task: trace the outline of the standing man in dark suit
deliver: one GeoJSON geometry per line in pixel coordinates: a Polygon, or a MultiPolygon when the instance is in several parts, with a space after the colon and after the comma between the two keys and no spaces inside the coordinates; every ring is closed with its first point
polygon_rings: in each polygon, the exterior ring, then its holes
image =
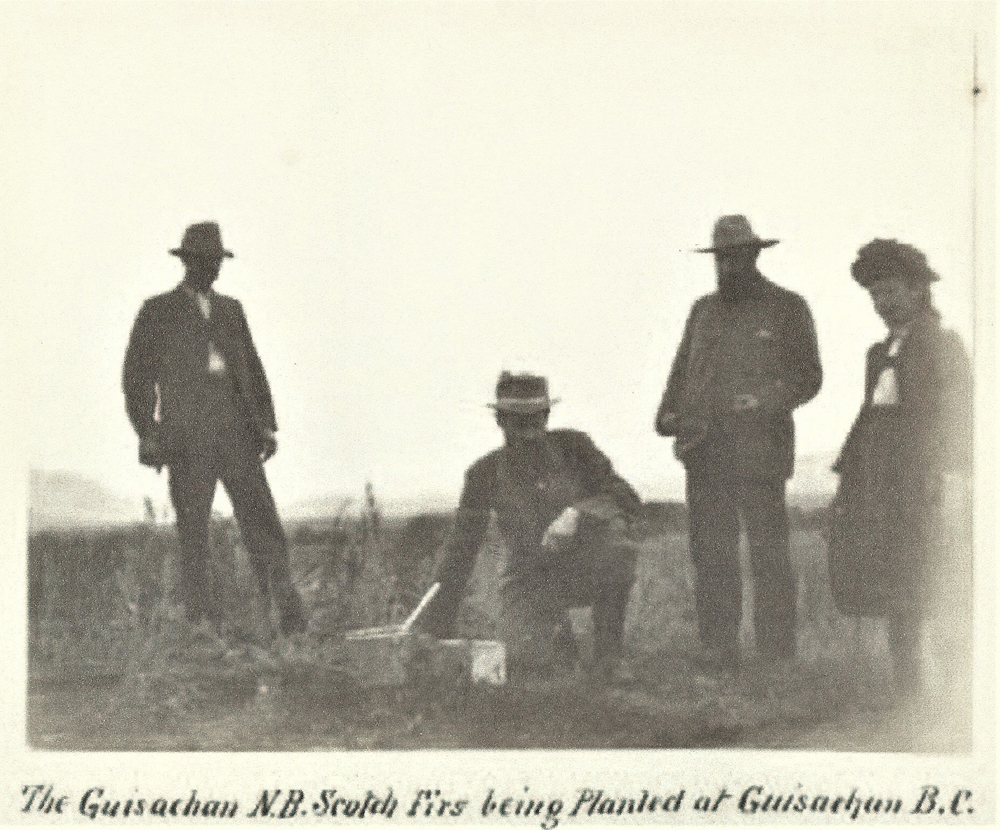
{"type": "Polygon", "coordinates": [[[262,597],[276,600],[282,634],[305,630],[302,602],[291,581],[287,542],[262,465],[277,450],[275,415],[269,386],[240,302],[212,290],[224,259],[234,255],[223,247],[219,226],[211,221],[188,226],[180,247],[169,252],[182,260],[185,271],[183,282],[173,290],[145,300],[134,323],[124,363],[123,386],[128,416],[138,435],[140,463],[155,467],[168,466],[170,495],[176,513],[181,552],[179,593],[192,620],[219,617],[212,602],[207,564],[209,549],[209,521],[217,480],[226,488],[262,597]]]}
{"type": "Polygon", "coordinates": [[[789,556],[789,533],[785,497],[786,480],[792,476],[794,456],[793,410],[812,399],[821,388],[822,374],[812,316],[803,298],[767,280],[755,266],[760,252],[778,241],[759,239],[743,215],[721,217],[715,225],[712,246],[698,251],[714,254],[718,290],[697,300],[690,314],[654,424],[658,435],[676,437],[675,453],[685,466],[691,554],[696,573],[695,594],[699,634],[710,664],[730,671],[738,668],[742,586],[738,549],[741,517],[748,537],[754,584],[754,618],[757,650],[766,661],[795,656],[796,586],[789,556]]]}

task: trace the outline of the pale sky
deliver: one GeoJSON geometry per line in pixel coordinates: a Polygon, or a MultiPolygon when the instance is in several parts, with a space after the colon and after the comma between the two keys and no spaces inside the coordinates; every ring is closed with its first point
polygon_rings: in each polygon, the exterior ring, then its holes
{"type": "MultiPolygon", "coordinates": [[[[23,433],[14,436],[26,466],[76,471],[127,495],[166,499],[166,478],[139,466],[120,391],[120,367],[132,320],[144,297],[171,289],[181,278],[181,263],[167,254],[190,222],[217,219],[236,258],[225,264],[217,288],[242,300],[275,395],[281,450],[266,467],[280,506],[327,493],[360,494],[367,479],[387,498],[457,497],[464,469],[501,439],[486,404],[502,367],[543,372],[561,399],[551,424],[587,430],[647,498],[679,495],[671,442],[654,436],[651,423],[689,307],[715,284],[712,257],[698,254],[719,214],[745,213],[760,235],[783,240],[758,261],[764,274],[807,298],[816,320],[826,379],[820,395],[796,414],[800,455],[837,449],[861,401],[864,351],[884,334],[865,293],[850,279],[849,267],[859,246],[880,235],[920,246],[942,278],[934,292],[945,319],[972,346],[973,39],[978,30],[981,61],[993,69],[993,8],[956,3],[697,3],[213,4],[1,4],[0,12],[0,111],[4,112],[2,240],[6,263],[7,382],[23,433]]],[[[988,94],[979,118],[994,119],[988,94]]]]}

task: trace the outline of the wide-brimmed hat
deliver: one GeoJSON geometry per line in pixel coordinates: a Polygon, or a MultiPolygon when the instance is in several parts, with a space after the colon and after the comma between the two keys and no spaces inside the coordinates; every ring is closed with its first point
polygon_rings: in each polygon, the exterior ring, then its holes
{"type": "Polygon", "coordinates": [[[762,239],[753,231],[749,222],[744,215],[726,215],[718,219],[714,227],[711,247],[697,248],[695,252],[710,253],[737,248],[750,248],[763,249],[778,244],[779,240],[775,239],[762,239]]]}
{"type": "Polygon", "coordinates": [[[488,407],[499,412],[508,412],[518,414],[533,414],[548,411],[559,399],[549,397],[548,383],[545,377],[527,373],[514,374],[505,370],[500,376],[496,386],[496,402],[487,404],[488,407]]]}
{"type": "Polygon", "coordinates": [[[895,239],[884,239],[876,238],[860,248],[856,259],[851,266],[852,276],[864,289],[883,279],[899,278],[910,285],[927,285],[940,279],[939,275],[929,266],[925,254],[911,244],[899,242],[895,239]]]}
{"type": "Polygon", "coordinates": [[[220,228],[217,222],[203,222],[189,225],[184,233],[180,248],[171,249],[169,253],[176,256],[194,256],[212,259],[223,257],[233,258],[234,254],[222,245],[220,228]]]}

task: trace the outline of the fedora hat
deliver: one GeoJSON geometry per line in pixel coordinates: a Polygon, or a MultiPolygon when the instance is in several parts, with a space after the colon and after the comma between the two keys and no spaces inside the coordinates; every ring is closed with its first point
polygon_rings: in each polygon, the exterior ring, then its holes
{"type": "Polygon", "coordinates": [[[180,247],[172,249],[168,253],[177,256],[194,256],[212,259],[223,257],[233,258],[234,254],[223,247],[219,225],[215,222],[204,222],[189,225],[184,233],[180,247]]]}
{"type": "Polygon", "coordinates": [[[547,379],[541,376],[525,373],[514,374],[504,370],[498,379],[496,387],[496,402],[486,406],[499,412],[508,412],[518,414],[532,414],[548,411],[559,399],[549,397],[547,379]]]}
{"type": "Polygon", "coordinates": [[[706,253],[713,253],[724,250],[743,247],[762,249],[778,244],[779,240],[775,239],[762,239],[753,231],[749,222],[744,215],[726,215],[718,219],[714,227],[711,247],[697,248],[695,252],[706,253]]]}

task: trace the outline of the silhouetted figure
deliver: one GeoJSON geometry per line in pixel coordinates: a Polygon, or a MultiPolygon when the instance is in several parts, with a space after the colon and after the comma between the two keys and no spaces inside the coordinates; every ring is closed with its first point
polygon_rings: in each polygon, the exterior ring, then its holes
{"type": "MultiPolygon", "coordinates": [[[[939,278],[917,248],[894,240],[876,239],[862,247],[850,269],[855,280],[869,292],[876,312],[888,327],[888,338],[871,346],[867,353],[864,401],[833,469],[841,476],[834,505],[829,554],[831,585],[838,609],[845,614],[887,618],[895,690],[903,695],[917,690],[920,682],[920,622],[927,609],[931,585],[942,569],[942,524],[962,515],[972,468],[971,371],[964,348],[956,333],[942,329],[929,286],[939,278]]],[[[963,606],[966,619],[971,621],[971,571],[960,595],[948,597],[948,602],[963,606]]]]}
{"type": "Polygon", "coordinates": [[[695,570],[695,600],[700,638],[712,668],[738,669],[742,590],[739,544],[741,518],[746,531],[753,571],[755,632],[758,652],[768,662],[795,656],[796,584],[789,557],[789,534],[786,504],[786,480],[792,475],[794,459],[793,411],[816,395],[823,379],[812,317],[805,301],[798,295],[767,280],[756,267],[759,252],[778,241],[758,238],[743,215],[722,216],[715,225],[712,246],[698,250],[714,254],[718,289],[696,301],[689,316],[654,423],[658,435],[675,437],[675,453],[685,466],[691,555],[695,570]]]}
{"type": "Polygon", "coordinates": [[[230,498],[259,588],[266,600],[276,599],[282,633],[305,630],[302,602],[291,582],[287,542],[262,465],[277,450],[275,415],[269,386],[240,302],[213,290],[224,258],[233,257],[222,245],[218,224],[207,222],[188,226],[180,247],[169,252],[181,258],[185,271],[183,282],[171,291],[145,300],[133,326],[124,363],[123,384],[128,416],[140,439],[140,463],[155,467],[168,466],[170,496],[175,510],[180,544],[180,595],[191,619],[218,618],[219,610],[212,601],[208,568],[210,515],[217,481],[221,480],[230,498]]]}

